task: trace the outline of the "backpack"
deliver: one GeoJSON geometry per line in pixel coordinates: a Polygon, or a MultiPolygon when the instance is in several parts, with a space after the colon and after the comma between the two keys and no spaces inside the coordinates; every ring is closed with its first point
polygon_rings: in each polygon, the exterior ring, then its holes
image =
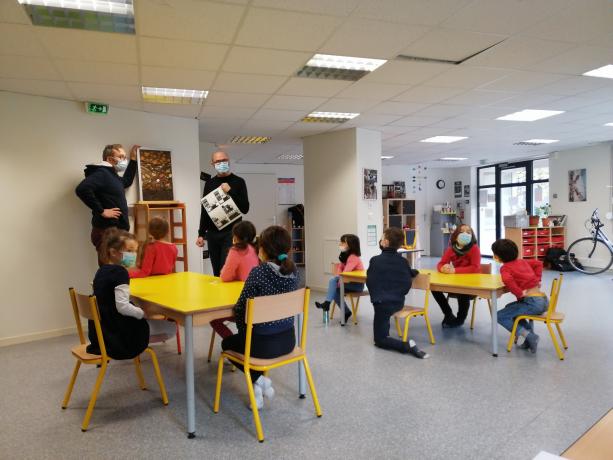
{"type": "Polygon", "coordinates": [[[570,264],[570,258],[576,266],[582,268],[580,263],[576,260],[574,254],[568,254],[567,251],[561,248],[552,248],[547,249],[545,256],[545,260],[549,265],[551,269],[562,272],[575,271],[575,268],[570,264]]]}

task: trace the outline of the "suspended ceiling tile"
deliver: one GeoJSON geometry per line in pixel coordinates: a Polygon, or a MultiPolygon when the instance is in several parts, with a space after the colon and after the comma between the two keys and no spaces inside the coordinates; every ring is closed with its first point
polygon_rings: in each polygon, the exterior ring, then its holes
{"type": "Polygon", "coordinates": [[[184,104],[186,105],[170,104],[143,103],[144,110],[147,112],[157,113],[167,115],[175,116],[185,118],[196,118],[198,115],[201,109],[200,105],[196,105],[184,104]]]}
{"type": "Polygon", "coordinates": [[[358,18],[352,18],[335,31],[333,35],[328,39],[320,49],[320,53],[350,56],[354,56],[383,59],[390,59],[396,56],[398,52],[425,34],[428,29],[423,26],[410,26],[358,18]]]}
{"type": "Polygon", "coordinates": [[[299,110],[280,110],[266,109],[262,109],[253,115],[252,120],[258,120],[285,121],[294,123],[299,121],[307,114],[303,111],[299,110]]]}
{"type": "Polygon", "coordinates": [[[57,59],[53,62],[61,74],[63,79],[67,81],[78,82],[84,82],[119,85],[139,85],[138,67],[134,65],[95,62],[91,62],[63,59],[57,59]]]}
{"type": "Polygon", "coordinates": [[[287,80],[284,76],[254,75],[249,74],[221,72],[217,77],[213,89],[217,91],[239,92],[269,94],[273,94],[287,80]]]}
{"type": "Polygon", "coordinates": [[[381,101],[395,97],[408,89],[409,87],[405,85],[394,85],[378,83],[370,83],[363,81],[358,81],[337,95],[338,97],[345,98],[361,98],[370,99],[374,101],[381,101]]]}
{"type": "Polygon", "coordinates": [[[390,123],[391,126],[419,127],[425,127],[442,120],[442,119],[448,117],[434,117],[422,116],[418,114],[412,114],[390,123]]]}
{"type": "Polygon", "coordinates": [[[182,69],[178,68],[149,66],[141,66],[141,77],[143,86],[188,89],[209,90],[215,77],[216,73],[212,71],[182,69]]]}
{"type": "Polygon", "coordinates": [[[405,116],[414,113],[427,107],[430,104],[425,104],[406,102],[401,102],[387,101],[379,104],[372,108],[370,111],[374,113],[388,114],[401,115],[405,116]]]}
{"type": "Polygon", "coordinates": [[[72,99],[72,96],[64,82],[60,81],[36,80],[31,80],[20,78],[16,79],[6,78],[0,78],[0,91],[6,91],[18,93],[35,95],[51,97],[63,99],[72,99]]]}
{"type": "Polygon", "coordinates": [[[549,84],[539,89],[539,92],[563,96],[570,96],[588,91],[595,90],[608,86],[611,84],[609,80],[601,78],[591,78],[583,76],[576,76],[574,77],[568,77],[549,84]]]}
{"type": "Polygon", "coordinates": [[[393,98],[394,101],[409,102],[432,104],[440,102],[459,94],[466,90],[456,88],[425,86],[423,85],[414,87],[398,95],[393,98]]]}
{"type": "Polygon", "coordinates": [[[140,40],[140,53],[142,65],[169,67],[177,67],[185,69],[210,70],[217,71],[221,65],[226,52],[228,48],[226,45],[210,44],[186,41],[181,41],[142,37],[140,40]]]}
{"type": "Polygon", "coordinates": [[[106,100],[133,101],[142,101],[141,88],[137,86],[106,85],[85,83],[68,82],[67,85],[78,100],[85,101],[90,101],[103,102],[106,100]]]}
{"type": "Polygon", "coordinates": [[[578,76],[590,70],[612,63],[613,58],[611,57],[612,53],[610,48],[595,46],[578,46],[568,51],[546,60],[537,63],[532,66],[532,70],[572,75],[578,76]]]}
{"type": "Polygon", "coordinates": [[[283,121],[261,120],[257,120],[252,118],[243,124],[240,130],[245,135],[251,135],[272,136],[288,128],[295,123],[292,121],[283,121]]]}
{"type": "Polygon", "coordinates": [[[381,67],[362,78],[360,81],[371,83],[379,83],[409,85],[417,85],[434,77],[453,67],[448,64],[418,62],[402,60],[396,60],[388,62],[381,67]]]}
{"type": "Polygon", "coordinates": [[[318,111],[338,112],[349,113],[359,113],[371,108],[377,104],[377,100],[372,100],[365,98],[361,99],[351,98],[332,98],[323,104],[317,107],[318,111]]]}
{"type": "Polygon", "coordinates": [[[325,40],[340,24],[340,19],[335,17],[257,8],[250,8],[237,36],[236,44],[257,47],[304,51],[316,51],[325,40]]]}
{"type": "Polygon", "coordinates": [[[0,77],[9,78],[39,79],[44,80],[61,80],[61,75],[57,72],[48,58],[40,57],[10,56],[0,56],[0,77]]]}
{"type": "Polygon", "coordinates": [[[348,87],[353,82],[336,80],[323,80],[304,78],[295,77],[289,79],[285,85],[281,87],[277,93],[280,95],[303,96],[328,97],[332,97],[339,93],[343,89],[348,87]]]}
{"type": "Polygon", "coordinates": [[[216,43],[231,43],[245,8],[238,5],[224,4],[199,0],[165,0],[161,2],[147,1],[138,3],[135,9],[137,22],[136,27],[137,33],[141,36],[158,37],[183,40],[204,41],[216,43]]]}
{"type": "Polygon", "coordinates": [[[318,107],[322,104],[326,102],[329,98],[321,97],[307,97],[295,96],[273,95],[266,103],[263,107],[273,109],[293,109],[298,110],[311,111],[318,107]]]}
{"type": "Polygon", "coordinates": [[[223,66],[223,70],[229,72],[271,75],[278,75],[287,76],[294,75],[312,57],[312,53],[276,50],[261,48],[253,48],[233,46],[230,51],[226,60],[223,66]]]}
{"type": "Polygon", "coordinates": [[[452,104],[478,106],[492,104],[494,103],[505,100],[517,95],[517,93],[506,91],[471,90],[465,93],[450,98],[444,101],[447,104],[452,104]]]}
{"type": "Polygon", "coordinates": [[[12,55],[31,56],[33,57],[46,55],[44,49],[37,39],[34,31],[33,26],[17,24],[0,23],[0,55],[12,55]]]}
{"type": "Polygon", "coordinates": [[[200,113],[201,117],[206,118],[217,118],[228,119],[236,121],[241,120],[245,120],[251,117],[255,113],[256,109],[254,108],[245,108],[223,107],[211,107],[205,106],[200,113]]]}
{"type": "Polygon", "coordinates": [[[260,94],[238,93],[214,91],[208,95],[206,106],[215,107],[231,107],[254,108],[260,108],[269,97],[268,95],[260,94]]]}
{"type": "Polygon", "coordinates": [[[0,2],[0,22],[7,23],[27,24],[31,24],[30,18],[28,16],[25,10],[17,1],[4,0],[0,2]]]}
{"type": "Polygon", "coordinates": [[[260,7],[266,7],[278,9],[289,10],[312,13],[322,14],[336,16],[348,16],[360,2],[360,0],[310,0],[306,1],[302,0],[253,0],[253,6],[260,7]]]}
{"type": "Polygon", "coordinates": [[[379,0],[375,1],[363,1],[354,13],[355,16],[381,20],[411,24],[436,25],[455,13],[459,9],[468,4],[472,0],[414,0],[410,1],[402,0],[379,0]]]}
{"type": "Polygon", "coordinates": [[[482,86],[481,89],[504,91],[509,91],[520,92],[534,90],[542,87],[548,84],[561,80],[566,77],[556,74],[549,74],[536,72],[518,71],[510,71],[508,75],[482,86]]]}
{"type": "Polygon", "coordinates": [[[509,74],[509,70],[478,67],[471,67],[457,66],[427,81],[428,85],[455,88],[473,89],[485,85],[505,76],[509,74]]]}
{"type": "Polygon", "coordinates": [[[379,127],[393,122],[401,118],[401,115],[384,114],[372,113],[365,113],[345,123],[348,126],[364,126],[368,125],[372,127],[379,127]]]}

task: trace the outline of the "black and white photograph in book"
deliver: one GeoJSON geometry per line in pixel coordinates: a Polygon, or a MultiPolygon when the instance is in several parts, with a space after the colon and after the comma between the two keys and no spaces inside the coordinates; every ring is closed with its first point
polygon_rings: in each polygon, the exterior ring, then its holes
{"type": "Polygon", "coordinates": [[[363,168],[363,195],[365,200],[377,200],[377,191],[378,171],[375,169],[369,169],[363,168]]]}

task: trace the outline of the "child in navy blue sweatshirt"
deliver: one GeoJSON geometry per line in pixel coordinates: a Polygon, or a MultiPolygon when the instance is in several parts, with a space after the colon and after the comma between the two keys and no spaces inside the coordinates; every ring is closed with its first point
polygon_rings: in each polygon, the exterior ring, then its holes
{"type": "Polygon", "coordinates": [[[406,295],[411,288],[412,280],[419,272],[410,268],[408,261],[404,258],[397,251],[404,242],[404,235],[401,229],[392,227],[384,230],[380,245],[382,253],[371,258],[367,272],[367,286],[374,309],[374,315],[373,328],[375,345],[380,348],[395,350],[402,353],[409,353],[418,358],[422,359],[429,358],[428,354],[420,350],[411,338],[406,342],[389,337],[390,319],[392,315],[403,308],[406,295]]]}

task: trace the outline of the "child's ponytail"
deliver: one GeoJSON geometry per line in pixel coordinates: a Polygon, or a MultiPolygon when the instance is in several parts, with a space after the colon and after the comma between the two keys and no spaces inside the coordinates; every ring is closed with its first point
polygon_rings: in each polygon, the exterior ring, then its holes
{"type": "Polygon", "coordinates": [[[291,257],[291,237],[289,233],[285,228],[278,226],[272,226],[265,229],[261,234],[258,240],[259,245],[263,250],[270,261],[280,266],[280,273],[284,275],[288,275],[296,272],[296,266],[291,257]]]}

